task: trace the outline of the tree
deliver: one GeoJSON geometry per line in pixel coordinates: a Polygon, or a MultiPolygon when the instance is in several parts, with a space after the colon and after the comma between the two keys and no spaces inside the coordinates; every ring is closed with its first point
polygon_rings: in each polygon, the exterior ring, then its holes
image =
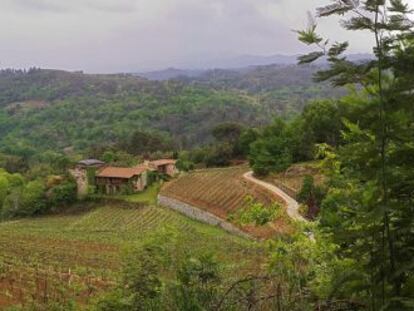
{"type": "Polygon", "coordinates": [[[10,185],[9,184],[8,180],[6,176],[0,174],[0,212],[2,207],[2,206],[5,199],[8,193],[10,185]]]}
{"type": "Polygon", "coordinates": [[[259,131],[253,128],[248,128],[242,132],[239,139],[237,148],[243,156],[248,156],[250,153],[251,144],[257,140],[259,136],[259,131]]]}
{"type": "Polygon", "coordinates": [[[331,80],[334,85],[357,84],[363,88],[353,103],[359,112],[356,120],[345,120],[344,146],[338,149],[336,163],[332,172],[332,186],[322,208],[322,222],[327,230],[333,233],[336,242],[341,245],[340,254],[356,261],[363,265],[365,273],[353,277],[347,284],[354,287],[354,293],[367,302],[372,310],[411,310],[414,304],[413,283],[414,268],[411,261],[414,256],[413,217],[414,210],[412,185],[414,164],[409,155],[413,153],[414,130],[412,126],[414,118],[412,83],[414,78],[412,68],[414,62],[413,45],[413,22],[409,19],[410,8],[401,0],[372,0],[360,1],[336,0],[332,4],[318,9],[318,17],[346,14],[350,17],[341,23],[348,30],[368,31],[374,40],[374,59],[360,63],[352,63],[343,54],[348,46],[348,42],[330,44],[316,33],[316,22],[312,19],[307,30],[297,32],[300,40],[309,45],[316,45],[319,50],[299,58],[301,63],[309,63],[323,56],[327,57],[330,68],[317,74],[316,80],[331,80]]]}
{"type": "Polygon", "coordinates": [[[222,142],[226,143],[235,144],[239,138],[242,132],[242,126],[236,123],[224,123],[217,126],[213,129],[212,133],[214,137],[218,142],[222,142]]]}
{"type": "Polygon", "coordinates": [[[297,196],[297,200],[301,203],[306,204],[308,208],[307,215],[308,218],[313,219],[318,215],[321,203],[324,197],[325,193],[324,189],[320,186],[316,186],[314,180],[313,176],[308,175],[304,177],[302,186],[297,196]]]}
{"type": "Polygon", "coordinates": [[[176,274],[177,281],[173,288],[173,294],[176,310],[190,311],[203,310],[213,310],[218,300],[220,291],[221,279],[218,261],[210,254],[204,254],[196,257],[186,256],[178,266],[176,274]]]}
{"type": "Polygon", "coordinates": [[[259,139],[252,144],[250,150],[250,164],[255,174],[261,175],[265,175],[275,171],[282,171],[288,168],[292,162],[292,140],[288,133],[286,123],[280,119],[276,119],[272,125],[264,129],[264,130],[259,139]]]}
{"type": "Polygon", "coordinates": [[[303,130],[310,142],[314,144],[325,143],[335,147],[339,145],[342,126],[341,117],[337,104],[335,102],[328,100],[320,100],[312,103],[305,107],[302,116],[304,124],[304,128],[303,130]]]}
{"type": "Polygon", "coordinates": [[[227,166],[231,163],[230,162],[233,157],[233,146],[227,143],[221,143],[223,144],[219,144],[211,146],[212,147],[207,148],[206,153],[204,159],[204,161],[207,167],[222,167],[227,166]]]}
{"type": "Polygon", "coordinates": [[[69,205],[76,202],[77,196],[77,185],[75,181],[70,179],[63,182],[53,187],[49,190],[48,201],[52,205],[56,208],[60,208],[60,207],[69,205]]]}

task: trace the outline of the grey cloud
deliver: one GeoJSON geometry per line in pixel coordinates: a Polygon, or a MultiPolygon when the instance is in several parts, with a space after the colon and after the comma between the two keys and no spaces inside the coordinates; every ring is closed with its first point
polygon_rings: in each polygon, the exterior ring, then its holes
{"type": "Polygon", "coordinates": [[[78,12],[86,9],[116,13],[117,12],[130,12],[136,9],[137,5],[137,0],[63,0],[5,0],[9,3],[10,7],[14,7],[17,9],[29,10],[41,12],[53,12],[57,13],[78,12]]]}
{"type": "Polygon", "coordinates": [[[67,11],[68,7],[67,2],[61,2],[49,0],[10,0],[9,2],[10,7],[14,7],[18,9],[23,9],[36,11],[57,12],[63,12],[67,11]]]}
{"type": "MultiPolygon", "coordinates": [[[[133,71],[171,66],[202,66],[217,58],[226,58],[246,54],[294,54],[305,51],[305,47],[298,42],[292,29],[299,29],[306,26],[306,12],[330,0],[132,0],[1,0],[3,5],[0,15],[0,61],[2,67],[40,66],[67,69],[80,69],[91,72],[133,71]]],[[[320,30],[327,36],[339,41],[345,38],[356,42],[357,51],[366,51],[369,44],[366,39],[358,35],[341,32],[336,21],[322,21],[320,30]]]]}

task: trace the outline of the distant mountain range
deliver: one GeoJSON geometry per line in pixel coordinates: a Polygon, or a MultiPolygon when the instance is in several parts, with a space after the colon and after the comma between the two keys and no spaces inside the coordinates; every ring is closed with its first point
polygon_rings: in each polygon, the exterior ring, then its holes
{"type": "MultiPolygon", "coordinates": [[[[145,72],[135,73],[134,75],[140,76],[152,80],[157,80],[162,81],[182,77],[189,77],[191,78],[198,77],[213,69],[231,69],[239,71],[245,71],[252,70],[258,66],[275,65],[288,66],[297,64],[298,55],[272,55],[268,56],[248,55],[242,55],[234,57],[205,59],[196,64],[181,64],[183,66],[178,68],[172,67],[165,69],[145,72]]],[[[371,54],[362,54],[349,54],[347,59],[354,61],[361,61],[373,58],[371,54]]],[[[315,63],[318,65],[322,65],[327,62],[323,59],[315,63]]]]}

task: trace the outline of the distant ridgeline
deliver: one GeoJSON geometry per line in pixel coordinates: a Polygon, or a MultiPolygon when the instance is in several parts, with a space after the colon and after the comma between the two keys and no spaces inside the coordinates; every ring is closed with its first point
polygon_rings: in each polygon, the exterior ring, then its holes
{"type": "Polygon", "coordinates": [[[136,130],[152,132],[164,137],[176,146],[187,148],[209,142],[212,127],[224,122],[236,122],[253,126],[266,124],[276,115],[288,116],[301,111],[308,101],[317,98],[335,97],[341,94],[341,90],[334,90],[326,85],[313,83],[311,77],[318,67],[308,66],[285,66],[272,65],[236,70],[218,70],[208,71],[195,77],[182,77],[166,81],[152,81],[128,74],[96,75],[53,70],[31,69],[27,71],[11,70],[0,71],[0,152],[13,153],[21,147],[37,150],[62,150],[66,147],[80,151],[95,146],[116,144],[136,130]]]}

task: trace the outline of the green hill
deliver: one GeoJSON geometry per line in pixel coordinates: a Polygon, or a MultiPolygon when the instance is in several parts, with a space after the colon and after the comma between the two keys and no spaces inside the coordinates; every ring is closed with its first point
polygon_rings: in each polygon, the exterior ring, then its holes
{"type": "Polygon", "coordinates": [[[276,115],[287,115],[300,111],[308,100],[328,95],[336,96],[327,86],[317,86],[311,81],[311,77],[316,68],[278,67],[269,66],[235,72],[210,72],[196,80],[151,81],[130,75],[91,75],[78,72],[71,73],[62,71],[34,69],[23,71],[4,70],[0,72],[0,144],[6,153],[30,153],[30,149],[41,150],[61,150],[69,147],[78,151],[83,151],[92,146],[96,146],[116,144],[136,130],[152,131],[160,133],[171,140],[176,146],[189,147],[209,142],[211,129],[218,124],[225,122],[237,122],[253,126],[267,123],[276,115]],[[20,145],[25,151],[19,150],[20,145]]]}

